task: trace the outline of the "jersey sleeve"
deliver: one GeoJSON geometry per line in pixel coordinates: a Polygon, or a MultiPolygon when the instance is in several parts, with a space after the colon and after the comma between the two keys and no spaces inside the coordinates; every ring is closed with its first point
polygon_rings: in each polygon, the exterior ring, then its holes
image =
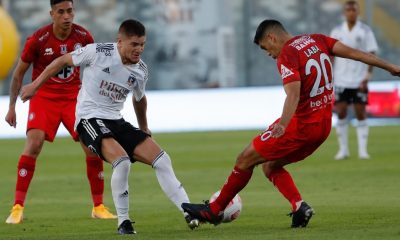
{"type": "Polygon", "coordinates": [[[366,51],[369,52],[376,52],[378,51],[378,47],[377,42],[375,36],[373,32],[369,27],[368,30],[366,34],[366,51]]]}
{"type": "Polygon", "coordinates": [[[330,53],[332,53],[332,50],[334,46],[338,40],[335,38],[320,34],[317,34],[320,39],[322,39],[322,40],[326,45],[330,53]]]}
{"type": "Polygon", "coordinates": [[[89,44],[84,47],[77,49],[71,53],[73,64],[76,66],[93,65],[96,59],[97,54],[96,53],[96,44],[89,44]]]}
{"type": "Polygon", "coordinates": [[[31,63],[37,60],[39,54],[39,50],[37,40],[34,36],[34,35],[27,38],[24,48],[21,55],[21,59],[22,61],[27,63],[31,63]]]}
{"type": "Polygon", "coordinates": [[[278,59],[277,63],[278,71],[279,71],[284,85],[290,83],[290,82],[299,81],[301,80],[299,68],[299,58],[297,54],[296,55],[293,48],[293,51],[287,50],[285,49],[281,54],[278,59]]]}

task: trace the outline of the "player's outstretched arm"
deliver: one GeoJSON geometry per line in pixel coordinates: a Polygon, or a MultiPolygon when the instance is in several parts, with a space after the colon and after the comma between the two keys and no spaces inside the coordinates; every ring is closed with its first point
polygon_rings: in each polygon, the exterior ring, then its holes
{"type": "Polygon", "coordinates": [[[400,76],[400,66],[395,65],[384,60],[380,58],[373,54],[364,52],[347,46],[339,41],[337,42],[336,42],[332,49],[332,53],[336,56],[355,60],[363,62],[369,65],[375,66],[386,70],[395,76],[400,76]]]}
{"type": "Polygon", "coordinates": [[[6,122],[11,126],[15,128],[17,123],[16,120],[16,114],[15,109],[16,105],[16,101],[23,82],[23,78],[30,65],[31,64],[25,62],[20,59],[13,73],[12,77],[12,81],[10,87],[10,97],[9,108],[7,114],[5,118],[6,122]]]}
{"type": "Polygon", "coordinates": [[[60,70],[66,66],[74,66],[73,63],[71,54],[68,53],[55,59],[51,64],[47,66],[45,70],[40,74],[38,78],[33,81],[33,82],[22,87],[22,89],[20,95],[23,102],[24,102],[30,99],[43,84],[44,83],[53,76],[57,74],[60,70]]]}
{"type": "Polygon", "coordinates": [[[133,95],[132,99],[133,105],[135,110],[136,116],[139,126],[140,129],[145,132],[151,135],[151,132],[148,127],[147,118],[147,99],[145,94],[138,102],[133,95]]]}

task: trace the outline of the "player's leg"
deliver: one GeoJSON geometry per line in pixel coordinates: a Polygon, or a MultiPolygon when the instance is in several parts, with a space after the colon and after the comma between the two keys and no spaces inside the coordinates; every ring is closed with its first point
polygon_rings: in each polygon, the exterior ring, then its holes
{"type": "Polygon", "coordinates": [[[302,227],[306,227],[309,221],[314,213],[314,211],[302,198],[289,172],[284,169],[284,166],[290,163],[290,161],[283,159],[280,160],[264,162],[263,167],[263,171],[265,175],[274,185],[286,199],[290,202],[292,206],[292,210],[290,214],[292,217],[292,228],[302,227]]]}
{"type": "Polygon", "coordinates": [[[87,166],[86,170],[91,190],[93,205],[92,212],[91,214],[92,218],[103,219],[115,219],[118,217],[111,213],[109,209],[103,204],[104,183],[103,164],[103,160],[96,154],[90,151],[84,144],[80,143],[81,146],[85,153],[86,157],[86,166],[87,166]]]}
{"type": "Polygon", "coordinates": [[[22,154],[19,159],[17,170],[17,178],[15,194],[14,203],[13,207],[9,216],[6,220],[6,223],[13,224],[18,224],[22,222],[23,218],[23,214],[24,204],[27,192],[35,171],[36,159],[40,153],[45,139],[45,134],[43,130],[37,129],[30,129],[27,133],[27,137],[24,149],[22,154]]]}
{"type": "Polygon", "coordinates": [[[285,135],[282,137],[288,139],[285,141],[274,141],[269,138],[265,137],[263,142],[263,135],[262,135],[254,140],[261,155],[270,160],[264,163],[263,164],[262,168],[265,175],[274,185],[284,197],[288,200],[292,207],[291,217],[292,215],[292,227],[305,227],[315,211],[305,202],[303,200],[289,172],[284,169],[285,165],[302,160],[313,153],[326,139],[329,135],[331,127],[331,118],[315,123],[311,123],[305,124],[299,123],[295,125],[290,124],[286,130],[285,135]]]}
{"type": "Polygon", "coordinates": [[[118,217],[118,227],[125,221],[130,221],[129,214],[129,187],[128,183],[131,163],[128,155],[119,143],[113,138],[103,138],[101,142],[101,152],[104,157],[108,162],[112,164],[113,172],[111,178],[111,187],[113,198],[117,213],[118,217]]]}
{"type": "Polygon", "coordinates": [[[207,204],[192,204],[186,203],[182,204],[183,209],[187,212],[193,217],[197,218],[201,221],[209,222],[215,225],[219,224],[222,219],[222,215],[223,211],[229,203],[248,183],[251,178],[253,171],[254,167],[258,164],[265,162],[266,160],[259,155],[256,151],[252,143],[244,149],[244,150],[237,158],[236,164],[230,175],[221,190],[219,195],[216,200],[211,203],[207,204]]]}
{"type": "Polygon", "coordinates": [[[284,166],[291,163],[291,162],[285,159],[279,159],[281,160],[269,161],[262,164],[262,169],[265,175],[284,197],[288,200],[292,207],[292,212],[297,211],[303,201],[303,200],[289,172],[284,169],[284,166]]]}
{"type": "MultiPolygon", "coordinates": [[[[138,161],[146,164],[151,166],[155,171],[157,179],[161,188],[166,195],[177,208],[181,211],[184,216],[189,228],[193,229],[199,226],[198,219],[193,219],[187,214],[185,214],[181,206],[185,202],[190,202],[189,198],[184,188],[181,183],[177,178],[175,174],[173,169],[171,160],[169,155],[159,147],[159,146],[151,137],[145,136],[144,140],[135,147],[133,151],[133,158],[138,161]]],[[[136,135],[139,133],[131,133],[136,135]]]]}
{"type": "Polygon", "coordinates": [[[45,139],[49,141],[53,141],[60,122],[59,116],[55,114],[47,114],[49,111],[48,104],[51,104],[46,99],[36,96],[30,100],[27,127],[27,136],[24,149],[19,159],[17,174],[17,179],[14,205],[9,216],[6,221],[7,223],[16,224],[20,223],[23,218],[23,214],[24,204],[27,192],[35,171],[36,159],[40,153],[45,139]]]}
{"type": "MultiPolygon", "coordinates": [[[[104,206],[103,201],[104,186],[103,169],[103,160],[96,154],[90,151],[85,145],[81,143],[81,146],[85,154],[86,168],[87,177],[90,185],[91,192],[93,204],[92,212],[91,214],[92,218],[107,219],[115,219],[116,217],[104,206]]],[[[68,100],[63,103],[64,105],[61,112],[62,116],[62,121],[64,125],[71,135],[75,141],[79,141],[79,137],[77,133],[74,129],[75,120],[75,116],[76,100],[68,100]]]]}
{"type": "Polygon", "coordinates": [[[369,132],[369,128],[367,122],[367,120],[366,105],[368,101],[367,96],[368,96],[368,92],[358,90],[357,92],[357,96],[355,97],[354,108],[356,117],[358,122],[357,123],[356,131],[357,131],[358,146],[358,150],[359,158],[362,159],[369,159],[370,157],[367,150],[368,138],[369,132]]]}
{"type": "Polygon", "coordinates": [[[348,122],[347,118],[348,100],[348,91],[345,90],[347,89],[341,88],[335,88],[335,108],[338,116],[338,120],[336,126],[336,132],[338,140],[339,148],[339,149],[335,157],[336,160],[341,160],[346,158],[349,156],[348,139],[348,122]]]}
{"type": "Polygon", "coordinates": [[[111,178],[111,187],[113,199],[118,218],[118,232],[121,234],[135,234],[129,215],[129,187],[128,182],[131,163],[128,155],[121,145],[114,139],[114,135],[112,131],[116,122],[112,121],[108,121],[99,119],[82,119],[78,125],[77,128],[81,142],[92,151],[100,155],[101,157],[112,165],[113,170],[111,178]]]}

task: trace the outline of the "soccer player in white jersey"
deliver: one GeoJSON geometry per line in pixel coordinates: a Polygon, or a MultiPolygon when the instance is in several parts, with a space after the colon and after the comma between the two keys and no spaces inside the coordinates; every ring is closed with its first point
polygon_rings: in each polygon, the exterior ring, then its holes
{"type": "MultiPolygon", "coordinates": [[[[353,104],[356,117],[358,121],[357,123],[358,153],[360,159],[369,159],[370,157],[367,151],[367,143],[369,130],[367,123],[366,106],[368,102],[368,82],[372,76],[372,71],[373,67],[354,60],[335,57],[334,63],[335,106],[339,118],[337,124],[336,129],[339,145],[339,150],[334,159],[341,160],[346,158],[350,155],[348,145],[348,126],[347,113],[348,105],[353,104]]],[[[357,2],[352,0],[346,2],[343,9],[346,20],[340,25],[334,28],[331,33],[331,37],[335,38],[349,46],[366,52],[375,53],[378,49],[377,43],[373,32],[370,27],[358,20],[360,8],[357,2]]]]}
{"type": "Polygon", "coordinates": [[[163,151],[151,137],[151,133],[148,127],[146,114],[147,104],[145,93],[145,87],[148,77],[147,65],[140,58],[146,42],[145,28],[141,22],[130,19],[123,22],[119,29],[117,43],[94,43],[58,58],[51,63],[34,82],[23,87],[21,91],[21,99],[25,101],[31,98],[43,83],[65,66],[85,66],[83,73],[82,84],[77,101],[75,126],[79,134],[81,142],[107,162],[112,164],[113,171],[111,179],[112,194],[118,217],[118,234],[135,234],[129,215],[129,195],[128,178],[130,170],[131,162],[138,161],[152,166],[155,170],[158,181],[162,189],[168,197],[184,215],[186,221],[191,229],[198,227],[199,221],[182,212],[181,203],[189,201],[187,194],[174,173],[170,158],[167,153],[163,151]],[[123,119],[120,113],[129,91],[133,92],[133,104],[140,129],[134,127],[123,119]]]}

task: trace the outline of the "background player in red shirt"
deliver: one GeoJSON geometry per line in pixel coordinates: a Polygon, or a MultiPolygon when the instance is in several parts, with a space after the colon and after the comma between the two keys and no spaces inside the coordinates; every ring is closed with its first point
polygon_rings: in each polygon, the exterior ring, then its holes
{"type": "MultiPolygon", "coordinates": [[[[27,191],[35,170],[36,159],[40,153],[45,140],[52,142],[61,122],[63,123],[75,141],[79,141],[78,135],[74,130],[76,98],[80,87],[80,68],[66,67],[44,85],[30,101],[27,128],[27,137],[25,147],[19,161],[14,205],[5,223],[18,224],[23,220],[24,203],[27,191]]],[[[73,23],[74,13],[73,0],[50,0],[51,9],[50,13],[53,23],[43,27],[28,38],[20,59],[13,74],[10,95],[9,109],[5,119],[11,126],[16,127],[16,114],[15,110],[16,102],[22,83],[23,78],[30,65],[33,64],[32,79],[36,79],[49,63],[58,57],[86,45],[94,42],[93,38],[87,30],[80,26],[73,23]]],[[[103,204],[104,181],[103,176],[103,162],[98,156],[93,154],[89,149],[82,145],[86,155],[87,173],[90,184],[93,202],[92,217],[97,218],[109,219],[116,218],[103,204]]]]}
{"type": "Polygon", "coordinates": [[[327,138],[331,129],[332,107],[332,69],[331,56],[337,56],[356,60],[385,69],[395,75],[400,77],[400,67],[386,62],[371,54],[362,52],[346,46],[335,39],[320,34],[302,35],[294,37],[287,32],[280,22],[273,20],[265,20],[258,26],[254,40],[268,55],[277,60],[277,65],[282,78],[286,97],[281,117],[265,131],[254,139],[250,145],[238,156],[235,167],[224,185],[218,198],[213,203],[199,204],[182,203],[183,209],[193,217],[203,221],[212,223],[216,225],[220,223],[222,218],[222,212],[237,193],[241,191],[248,183],[252,175],[255,166],[262,163],[264,172],[269,179],[292,205],[292,227],[306,227],[314,212],[312,208],[303,200],[291,176],[283,167],[288,164],[302,160],[313,153],[327,138]]]}

